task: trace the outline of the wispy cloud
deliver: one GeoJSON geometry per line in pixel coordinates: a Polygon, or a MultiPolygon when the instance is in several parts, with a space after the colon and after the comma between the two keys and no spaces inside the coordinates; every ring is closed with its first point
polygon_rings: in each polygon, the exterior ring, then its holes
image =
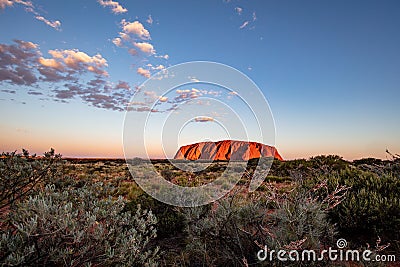
{"type": "Polygon", "coordinates": [[[148,24],[152,25],[153,23],[153,19],[151,15],[149,15],[146,21],[148,24]]]}
{"type": "Polygon", "coordinates": [[[11,7],[15,4],[18,4],[24,6],[26,11],[35,15],[35,19],[36,19],[43,22],[47,25],[59,31],[61,30],[61,23],[58,19],[53,21],[46,18],[39,13],[36,9],[31,1],[15,0],[0,0],[0,9],[4,9],[7,7],[11,7]]]}
{"type": "Polygon", "coordinates": [[[156,55],[153,57],[160,58],[167,60],[169,59],[169,55],[167,54],[163,55],[156,55]]]}
{"type": "Polygon", "coordinates": [[[124,13],[128,11],[126,8],[122,7],[122,6],[119,2],[110,0],[98,0],[99,4],[104,7],[108,7],[111,8],[113,14],[119,14],[124,13]]]}
{"type": "Polygon", "coordinates": [[[243,11],[243,8],[239,7],[235,7],[235,12],[239,15],[241,15],[243,11]]]}
{"type": "Polygon", "coordinates": [[[250,21],[246,21],[244,22],[243,22],[241,26],[240,25],[239,29],[243,29],[248,26],[249,22],[250,21]]]}
{"type": "Polygon", "coordinates": [[[155,66],[149,63],[145,66],[147,67],[151,69],[151,70],[160,71],[165,69],[165,66],[161,64],[159,65],[157,65],[155,66]]]}
{"type": "Polygon", "coordinates": [[[49,26],[57,30],[60,30],[61,28],[61,22],[57,20],[55,21],[51,21],[47,19],[42,16],[38,16],[40,15],[34,17],[36,18],[36,19],[43,22],[49,26]]]}

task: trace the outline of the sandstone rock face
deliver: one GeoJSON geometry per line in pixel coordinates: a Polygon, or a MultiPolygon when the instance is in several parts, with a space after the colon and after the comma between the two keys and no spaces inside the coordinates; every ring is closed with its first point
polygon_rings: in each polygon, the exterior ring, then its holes
{"type": "Polygon", "coordinates": [[[273,157],[279,160],[283,160],[283,159],[278,152],[275,147],[266,145],[260,143],[254,142],[241,141],[227,140],[222,141],[214,142],[202,142],[188,145],[180,147],[174,158],[175,159],[179,159],[196,160],[200,159],[211,160],[247,160],[255,158],[266,157],[273,157]]]}

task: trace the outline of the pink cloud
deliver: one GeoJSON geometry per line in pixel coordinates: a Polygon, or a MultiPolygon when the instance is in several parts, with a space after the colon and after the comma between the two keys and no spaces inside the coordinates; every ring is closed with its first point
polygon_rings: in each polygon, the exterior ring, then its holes
{"type": "Polygon", "coordinates": [[[127,9],[121,6],[121,4],[115,1],[109,0],[98,0],[99,4],[104,7],[110,7],[113,13],[115,14],[119,14],[124,13],[128,11],[127,9]]]}

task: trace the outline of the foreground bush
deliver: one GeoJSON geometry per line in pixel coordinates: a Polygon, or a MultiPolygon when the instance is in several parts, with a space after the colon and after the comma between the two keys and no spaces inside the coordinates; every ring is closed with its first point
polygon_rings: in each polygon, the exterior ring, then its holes
{"type": "Polygon", "coordinates": [[[35,155],[30,155],[28,151],[23,150],[23,153],[18,153],[14,152],[10,153],[2,153],[0,156],[0,210],[29,195],[36,190],[60,176],[60,170],[61,156],[55,153],[54,149],[52,149],[48,152],[44,153],[44,157],[38,157],[35,155]]]}
{"type": "MultiPolygon", "coordinates": [[[[183,260],[192,265],[221,266],[245,266],[260,263],[256,255],[258,251],[266,245],[270,249],[278,250],[283,249],[313,249],[318,250],[325,246],[332,245],[335,235],[335,226],[328,220],[328,211],[335,202],[327,198],[321,199],[313,198],[311,192],[299,189],[285,194],[281,194],[271,187],[266,194],[256,195],[248,195],[240,193],[236,193],[217,201],[212,205],[184,210],[187,222],[187,238],[186,256],[183,260]]],[[[346,188],[339,192],[331,192],[329,196],[340,196],[346,188]]],[[[276,261],[271,264],[281,264],[281,262],[276,261]]],[[[268,265],[272,262],[262,262],[268,265]]]]}
{"type": "Polygon", "coordinates": [[[130,212],[122,213],[125,203],[121,198],[114,200],[110,198],[104,199],[97,199],[96,194],[101,188],[101,184],[90,186],[85,186],[81,188],[66,188],[58,192],[54,186],[48,185],[44,190],[20,203],[9,214],[7,224],[2,226],[0,246],[0,258],[3,265],[17,266],[55,266],[152,266],[156,265],[158,249],[152,250],[147,248],[148,242],[156,236],[154,225],[157,219],[148,211],[143,211],[139,207],[132,216],[130,212]]]}
{"type": "Polygon", "coordinates": [[[148,244],[156,235],[156,218],[150,211],[142,210],[139,206],[131,207],[131,212],[123,212],[126,202],[121,198],[116,199],[111,197],[115,190],[100,183],[94,184],[89,180],[79,180],[66,176],[63,172],[65,165],[60,155],[55,154],[54,150],[45,153],[43,157],[38,157],[23,150],[23,153],[2,153],[0,160],[0,266],[7,266],[155,266],[158,258],[158,249],[150,249],[148,244]]]}

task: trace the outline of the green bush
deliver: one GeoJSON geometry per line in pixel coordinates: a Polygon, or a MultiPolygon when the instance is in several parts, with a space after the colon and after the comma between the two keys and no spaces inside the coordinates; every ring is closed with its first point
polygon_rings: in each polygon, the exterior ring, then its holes
{"type": "Polygon", "coordinates": [[[185,226],[185,219],[183,215],[178,211],[178,208],[161,202],[155,199],[144,192],[138,196],[134,199],[127,203],[125,211],[135,212],[137,205],[141,205],[145,209],[151,210],[154,213],[158,220],[156,225],[158,238],[162,238],[176,236],[177,234],[182,233],[185,226]]]}
{"type": "MultiPolygon", "coordinates": [[[[225,266],[243,266],[260,263],[255,255],[265,244],[271,249],[319,249],[328,244],[332,244],[335,233],[335,226],[329,222],[326,210],[326,204],[310,197],[309,192],[299,191],[294,191],[290,194],[283,195],[273,191],[258,195],[246,195],[237,192],[217,201],[211,205],[195,208],[185,209],[184,213],[187,221],[187,244],[183,259],[188,265],[225,266]],[[291,247],[295,243],[299,244],[296,248],[291,247]]],[[[276,261],[270,264],[282,264],[276,261]]]]}
{"type": "Polygon", "coordinates": [[[58,178],[61,174],[61,170],[60,166],[61,162],[61,156],[55,153],[54,149],[52,149],[48,152],[44,153],[44,157],[38,157],[35,155],[30,155],[27,150],[23,150],[23,153],[18,153],[14,152],[10,153],[2,153],[0,157],[0,210],[29,195],[37,189],[58,178]]]}
{"type": "MultiPolygon", "coordinates": [[[[345,198],[340,204],[330,211],[330,218],[337,223],[340,233],[349,238],[359,245],[363,245],[367,242],[374,242],[379,237],[385,240],[400,240],[400,179],[395,173],[391,172],[381,171],[386,167],[382,166],[380,171],[369,171],[361,170],[355,167],[349,167],[344,170],[330,173],[332,174],[320,176],[308,181],[306,187],[311,187],[319,181],[324,180],[328,181],[327,185],[330,190],[334,190],[337,184],[344,185],[350,187],[345,198]]],[[[326,195],[323,189],[314,193],[321,195],[326,195]]]]}
{"type": "Polygon", "coordinates": [[[110,197],[103,199],[98,197],[103,185],[97,184],[78,188],[69,187],[57,191],[54,185],[49,185],[43,190],[16,205],[8,214],[8,220],[1,226],[0,259],[3,265],[10,266],[100,266],[156,266],[158,248],[153,250],[148,248],[148,242],[156,236],[155,224],[157,219],[150,211],[142,210],[139,206],[133,214],[129,212],[122,212],[125,204],[122,198],[114,200],[110,197]]]}

